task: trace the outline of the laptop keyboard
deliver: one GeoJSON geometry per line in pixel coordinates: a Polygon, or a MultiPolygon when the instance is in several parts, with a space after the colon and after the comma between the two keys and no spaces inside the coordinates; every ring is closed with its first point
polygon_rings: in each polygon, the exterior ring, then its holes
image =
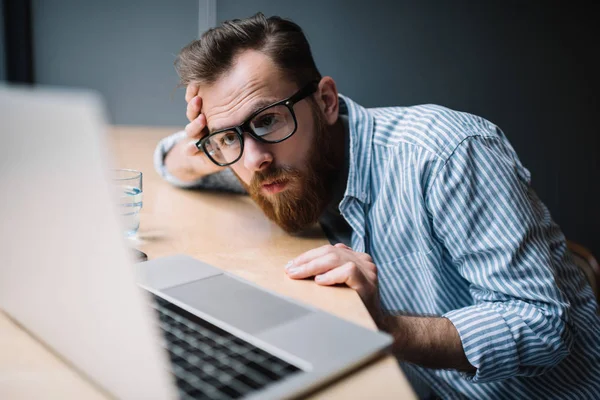
{"type": "Polygon", "coordinates": [[[165,341],[164,346],[168,351],[172,365],[172,373],[174,374],[181,399],[225,399],[240,398],[299,371],[296,367],[245,341],[225,331],[165,300],[150,293],[154,301],[153,306],[157,312],[165,341]]]}

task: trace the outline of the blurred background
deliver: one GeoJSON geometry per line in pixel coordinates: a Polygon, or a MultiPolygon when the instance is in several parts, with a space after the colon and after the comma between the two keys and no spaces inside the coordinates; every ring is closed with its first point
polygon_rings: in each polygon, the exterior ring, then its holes
{"type": "Polygon", "coordinates": [[[569,239],[579,242],[600,256],[600,197],[599,80],[597,5],[571,2],[532,1],[420,0],[407,1],[311,0],[181,0],[174,2],[159,0],[105,0],[100,2],[69,0],[0,0],[0,81],[91,88],[100,92],[106,101],[112,125],[169,126],[179,130],[186,124],[184,90],[177,89],[178,79],[172,64],[180,48],[220,21],[250,16],[257,12],[291,18],[306,30],[320,73],[334,77],[341,92],[366,107],[434,103],[483,116],[502,128],[532,174],[533,186],[569,239]]]}

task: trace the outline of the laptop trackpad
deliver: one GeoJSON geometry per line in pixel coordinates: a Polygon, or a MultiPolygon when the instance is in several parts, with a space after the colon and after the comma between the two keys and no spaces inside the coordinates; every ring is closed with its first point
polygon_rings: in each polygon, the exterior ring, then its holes
{"type": "Polygon", "coordinates": [[[226,275],[219,275],[163,290],[163,292],[189,306],[229,324],[234,327],[251,334],[255,334],[297,318],[313,311],[295,304],[226,275]]]}

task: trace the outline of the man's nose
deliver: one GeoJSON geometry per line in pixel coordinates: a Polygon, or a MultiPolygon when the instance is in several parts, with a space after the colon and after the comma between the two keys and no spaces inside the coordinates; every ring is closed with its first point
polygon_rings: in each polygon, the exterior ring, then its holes
{"type": "Polygon", "coordinates": [[[273,161],[273,155],[270,150],[268,144],[262,143],[246,134],[244,136],[244,146],[243,163],[245,168],[251,171],[256,172],[266,169],[273,161]]]}

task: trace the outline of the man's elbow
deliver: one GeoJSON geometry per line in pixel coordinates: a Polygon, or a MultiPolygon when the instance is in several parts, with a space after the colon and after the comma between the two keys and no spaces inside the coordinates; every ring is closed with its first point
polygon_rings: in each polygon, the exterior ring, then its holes
{"type": "Polygon", "coordinates": [[[550,334],[544,335],[530,344],[521,356],[522,366],[520,375],[525,376],[535,376],[540,375],[556,367],[568,357],[571,353],[574,341],[573,328],[566,322],[561,320],[559,324],[559,328],[550,334]]]}

